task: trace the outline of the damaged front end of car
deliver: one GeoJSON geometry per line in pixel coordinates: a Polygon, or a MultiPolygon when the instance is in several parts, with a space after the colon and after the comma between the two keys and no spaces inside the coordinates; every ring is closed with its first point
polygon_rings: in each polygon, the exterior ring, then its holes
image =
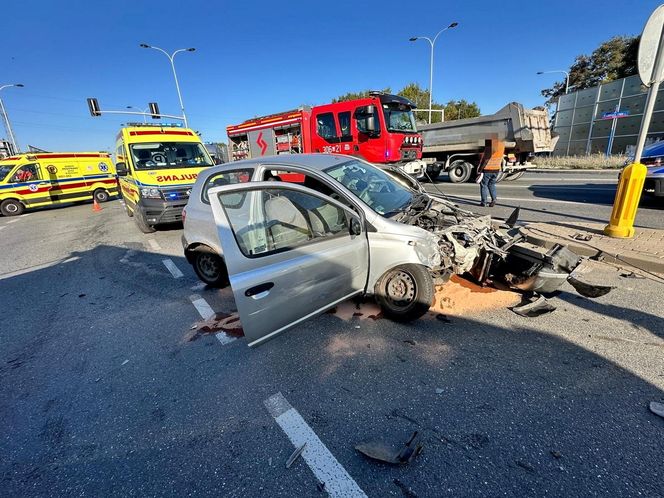
{"type": "Polygon", "coordinates": [[[540,247],[527,241],[515,226],[518,210],[504,223],[495,222],[490,216],[482,216],[460,208],[446,199],[422,194],[409,207],[395,217],[396,221],[422,228],[437,237],[441,264],[433,269],[435,279],[444,281],[452,274],[467,274],[482,285],[492,282],[500,282],[520,291],[547,294],[556,292],[566,280],[581,294],[587,297],[598,297],[609,292],[612,288],[589,284],[583,281],[582,275],[575,272],[582,262],[581,258],[565,246],[559,245],[549,248],[540,247]]]}

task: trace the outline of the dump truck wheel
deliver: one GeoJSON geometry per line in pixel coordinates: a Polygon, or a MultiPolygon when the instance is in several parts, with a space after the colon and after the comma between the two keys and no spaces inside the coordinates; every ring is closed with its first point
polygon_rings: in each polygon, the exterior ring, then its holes
{"type": "Polygon", "coordinates": [[[523,171],[519,171],[506,175],[505,180],[508,181],[513,181],[517,180],[522,177],[525,173],[524,169],[523,171]]]}
{"type": "Polygon", "coordinates": [[[453,183],[463,183],[467,182],[470,178],[472,173],[473,167],[469,162],[461,160],[457,160],[452,163],[448,172],[449,179],[453,183]]]}
{"type": "Polygon", "coordinates": [[[210,249],[202,247],[196,250],[193,254],[192,262],[194,270],[201,281],[212,287],[218,288],[222,288],[229,285],[229,280],[225,264],[222,258],[210,249]]]}
{"type": "Polygon", "coordinates": [[[377,282],[375,292],[378,303],[387,317],[395,321],[406,322],[414,320],[425,314],[429,309],[433,301],[434,293],[433,279],[424,266],[408,264],[395,267],[384,274],[377,282]]]}
{"type": "Polygon", "coordinates": [[[25,209],[24,205],[19,201],[15,199],[7,199],[0,204],[0,211],[2,215],[7,217],[12,216],[17,216],[23,213],[25,209]]]}

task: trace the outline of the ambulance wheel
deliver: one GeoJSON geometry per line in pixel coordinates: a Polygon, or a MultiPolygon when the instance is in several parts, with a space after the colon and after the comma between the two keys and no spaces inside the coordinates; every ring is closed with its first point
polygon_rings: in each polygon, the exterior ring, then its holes
{"type": "Polygon", "coordinates": [[[469,162],[462,160],[457,160],[452,163],[448,172],[449,180],[453,183],[463,183],[467,182],[470,178],[472,173],[473,167],[469,162]]]}
{"type": "Polygon", "coordinates": [[[25,208],[23,204],[19,201],[14,199],[8,199],[0,204],[0,211],[3,216],[17,216],[23,213],[25,208]]]}
{"type": "Polygon", "coordinates": [[[106,190],[102,189],[98,189],[94,191],[93,196],[95,200],[100,203],[106,202],[109,200],[110,196],[108,192],[106,190]]]}
{"type": "Polygon", "coordinates": [[[377,282],[375,292],[376,298],[386,317],[399,322],[406,322],[414,320],[422,316],[429,310],[434,298],[434,289],[433,280],[427,268],[420,265],[406,264],[394,268],[385,273],[377,282]]]}
{"type": "Polygon", "coordinates": [[[229,283],[228,276],[225,264],[222,258],[211,250],[204,250],[200,247],[193,255],[193,265],[195,272],[201,281],[212,287],[219,288],[226,287],[229,283]]]}
{"type": "Polygon", "coordinates": [[[135,213],[134,219],[138,227],[141,232],[146,234],[150,233],[154,233],[156,230],[154,226],[147,223],[144,217],[141,213],[135,213]]]}

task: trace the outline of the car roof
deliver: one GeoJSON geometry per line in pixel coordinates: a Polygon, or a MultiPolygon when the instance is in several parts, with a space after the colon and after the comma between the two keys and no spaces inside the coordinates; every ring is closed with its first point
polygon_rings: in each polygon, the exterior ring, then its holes
{"type": "Polygon", "coordinates": [[[301,166],[307,168],[321,171],[333,166],[356,159],[353,156],[318,153],[316,154],[287,154],[271,156],[264,156],[259,158],[236,161],[231,162],[215,167],[215,171],[227,169],[239,169],[245,167],[254,167],[267,164],[272,165],[282,165],[301,166]]]}

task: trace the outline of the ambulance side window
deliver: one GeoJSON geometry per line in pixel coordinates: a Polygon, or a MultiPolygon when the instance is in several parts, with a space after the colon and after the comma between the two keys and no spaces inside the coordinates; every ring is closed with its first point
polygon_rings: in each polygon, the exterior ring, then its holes
{"type": "Polygon", "coordinates": [[[20,167],[13,176],[9,183],[15,183],[35,181],[41,179],[38,166],[35,162],[31,164],[27,164],[20,167]]]}

